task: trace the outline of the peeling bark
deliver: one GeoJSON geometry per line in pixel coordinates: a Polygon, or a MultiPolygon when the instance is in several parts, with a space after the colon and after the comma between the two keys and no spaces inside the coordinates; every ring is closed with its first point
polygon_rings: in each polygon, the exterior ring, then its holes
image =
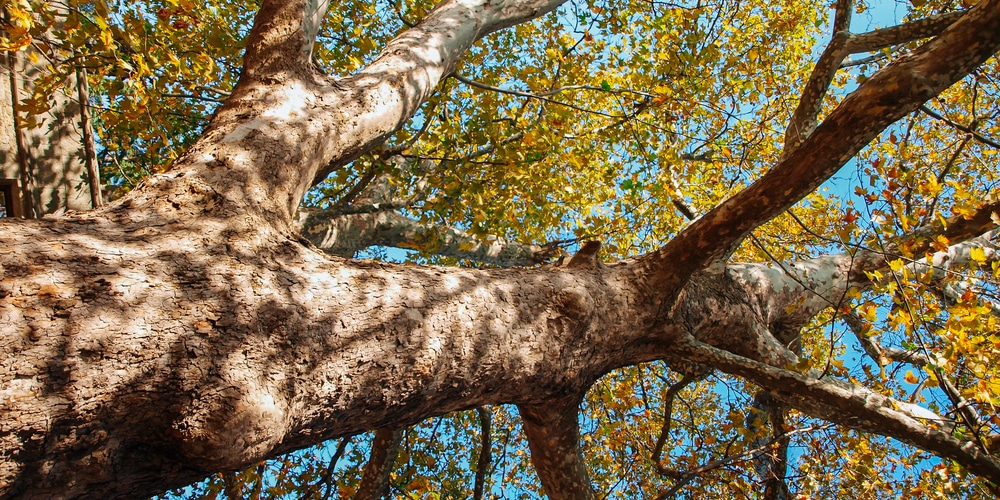
{"type": "Polygon", "coordinates": [[[482,239],[455,228],[422,223],[392,211],[373,212],[328,217],[323,214],[309,214],[302,223],[301,234],[317,247],[332,254],[348,257],[365,248],[375,245],[417,249],[424,249],[436,255],[464,259],[506,267],[519,266],[532,266],[546,262],[558,252],[557,248],[519,243],[501,238],[482,239]]]}
{"type": "Polygon", "coordinates": [[[687,340],[679,347],[696,359],[728,373],[743,377],[765,388],[779,399],[812,416],[861,430],[891,437],[954,460],[970,471],[986,478],[996,484],[1000,483],[1000,461],[981,451],[975,442],[956,439],[947,433],[937,429],[938,417],[919,407],[878,394],[858,386],[831,380],[822,380],[747,359],[693,340],[687,340]],[[930,426],[920,421],[930,420],[930,426]]]}
{"type": "Polygon", "coordinates": [[[482,500],[486,485],[486,479],[492,466],[492,414],[490,409],[483,406],[475,408],[479,417],[481,430],[480,449],[478,456],[473,491],[473,500],[482,500]]]}
{"type": "MultiPolygon", "coordinates": [[[[779,368],[797,360],[794,352],[776,336],[801,318],[781,318],[778,305],[802,288],[777,296],[779,275],[735,265],[724,273],[705,268],[751,230],[787,208],[826,179],[882,129],[958,80],[1000,48],[1000,0],[983,0],[938,37],[870,79],[761,180],[696,221],[660,250],[635,260],[602,264],[596,242],[588,244],[566,264],[531,269],[475,270],[401,266],[331,257],[317,251],[294,231],[293,213],[314,179],[376,147],[405,122],[477,38],[554,9],[558,0],[446,0],[388,46],[366,70],[339,80],[315,73],[307,57],[324,2],[264,1],[249,40],[243,77],[199,140],[168,173],[151,177],[120,201],[93,212],[37,221],[0,221],[0,352],[0,496],[129,498],[145,496],[326,440],[377,428],[400,428],[433,416],[489,404],[518,404],[540,476],[553,498],[593,498],[579,454],[576,402],[599,376],[619,367],[660,359],[698,370],[714,367],[747,378],[788,403],[818,417],[897,438],[951,459],[995,482],[1000,482],[1000,466],[977,448],[921,422],[928,412],[857,387],[815,379],[779,368]]],[[[807,276],[815,288],[840,286],[856,269],[832,266],[807,276]]],[[[975,224],[950,225],[945,233],[975,224]]]]}
{"type": "Polygon", "coordinates": [[[368,461],[363,469],[361,482],[353,500],[380,500],[387,497],[390,490],[390,475],[397,457],[404,430],[400,429],[380,429],[376,431],[371,447],[368,461]]]}
{"type": "Polygon", "coordinates": [[[552,500],[596,500],[596,496],[588,476],[581,451],[580,444],[578,399],[572,398],[567,401],[537,405],[519,405],[518,409],[522,417],[524,429],[531,452],[531,458],[541,481],[545,495],[552,500]]]}

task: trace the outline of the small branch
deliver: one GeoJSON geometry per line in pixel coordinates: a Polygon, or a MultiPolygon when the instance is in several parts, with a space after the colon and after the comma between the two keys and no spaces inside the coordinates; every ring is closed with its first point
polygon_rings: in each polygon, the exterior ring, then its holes
{"type": "Polygon", "coordinates": [[[921,105],[918,109],[922,112],[933,118],[943,122],[956,129],[970,135],[980,142],[989,146],[1000,149],[1000,141],[989,138],[970,128],[952,121],[925,105],[921,105]]]}
{"type": "MultiPolygon", "coordinates": [[[[972,138],[971,134],[966,134],[955,149],[937,177],[937,182],[943,185],[947,176],[956,163],[962,152],[972,138]]],[[[929,221],[934,219],[937,206],[943,190],[934,196],[920,225],[926,225],[929,221]]]]}
{"type": "Polygon", "coordinates": [[[652,99],[656,97],[655,95],[650,93],[631,89],[606,89],[601,87],[586,85],[570,85],[564,86],[551,90],[539,93],[530,93],[509,89],[505,89],[478,82],[462,75],[458,73],[452,73],[453,77],[465,84],[485,90],[528,98],[542,99],[570,91],[585,90],[612,94],[616,95],[625,94],[634,94],[642,97],[645,99],[652,99]]]}
{"type": "Polygon", "coordinates": [[[225,98],[219,99],[200,95],[188,94],[176,94],[172,93],[170,94],[162,94],[161,97],[168,98],[187,99],[205,101],[215,103],[223,103],[225,98]]]}
{"type": "Polygon", "coordinates": [[[451,75],[463,83],[470,86],[489,91],[510,95],[538,100],[552,104],[563,106],[582,112],[612,118],[621,119],[628,118],[628,115],[617,115],[589,109],[585,108],[566,102],[550,99],[549,96],[554,95],[566,90],[586,89],[589,90],[599,90],[604,91],[603,89],[586,86],[579,86],[565,87],[539,94],[500,88],[472,80],[457,73],[451,75]]]}
{"type": "MultiPolygon", "coordinates": [[[[885,366],[892,359],[881,346],[874,342],[867,332],[868,328],[864,322],[857,314],[852,311],[839,312],[841,317],[847,325],[864,351],[880,366],[885,366]]],[[[917,353],[913,353],[922,357],[924,355],[917,353]]]]}
{"type": "Polygon", "coordinates": [[[761,446],[739,453],[722,457],[690,470],[684,473],[678,481],[673,486],[656,497],[656,500],[664,500],[675,495],[693,479],[713,470],[717,469],[735,461],[749,457],[756,454],[762,453],[769,449],[772,445],[780,439],[788,439],[794,435],[811,432],[821,429],[823,427],[807,427],[783,433],[779,438],[774,438],[770,439],[761,446]]]}
{"type": "Polygon", "coordinates": [[[999,258],[998,252],[991,240],[997,227],[994,217],[1000,213],[1000,201],[981,206],[974,216],[968,219],[961,216],[953,217],[942,222],[938,219],[887,245],[881,250],[865,249],[855,254],[848,277],[853,283],[869,283],[866,273],[887,268],[889,262],[903,256],[915,256],[906,266],[913,275],[927,274],[932,268],[944,271],[934,278],[939,281],[950,274],[951,269],[972,263],[971,252],[972,248],[982,248],[987,262],[991,262],[999,258]],[[957,242],[944,251],[930,253],[932,243],[936,242],[938,236],[943,236],[948,242],[957,242]],[[924,258],[930,252],[929,259],[924,258]]]}
{"type": "Polygon", "coordinates": [[[704,376],[690,375],[684,375],[680,381],[670,386],[668,389],[664,399],[664,414],[659,435],[652,451],[651,458],[654,468],[661,474],[668,477],[677,478],[682,477],[682,474],[675,470],[664,467],[661,462],[663,449],[666,442],[669,437],[672,420],[672,412],[674,400],[679,392],[692,383],[704,378],[704,376]]]}
{"type": "Polygon", "coordinates": [[[330,498],[334,492],[333,474],[340,459],[344,454],[347,448],[354,436],[346,436],[340,440],[334,453],[320,477],[312,486],[312,489],[316,489],[322,485],[324,489],[321,498],[325,500],[330,498]]]}
{"type": "Polygon", "coordinates": [[[858,66],[881,61],[888,59],[890,57],[886,54],[879,53],[859,59],[854,59],[846,61],[841,64],[841,69],[858,66]]]}

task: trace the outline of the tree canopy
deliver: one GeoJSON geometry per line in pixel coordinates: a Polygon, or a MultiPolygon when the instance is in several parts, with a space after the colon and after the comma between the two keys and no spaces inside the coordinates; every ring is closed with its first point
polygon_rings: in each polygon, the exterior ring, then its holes
{"type": "Polygon", "coordinates": [[[593,1],[265,1],[7,2],[2,47],[13,57],[33,57],[47,69],[16,108],[20,127],[32,127],[70,75],[86,71],[103,180],[114,201],[93,213],[0,224],[0,319],[8,358],[0,367],[0,391],[11,420],[0,421],[0,494],[28,497],[66,490],[69,496],[151,494],[201,481],[172,495],[189,497],[414,498],[842,498],[995,498],[1000,484],[1000,347],[997,160],[1000,136],[1000,1],[593,1]],[[145,405],[163,414],[147,444],[132,437],[143,427],[120,408],[145,405]],[[55,424],[18,423],[25,415],[44,415],[55,424]]]}

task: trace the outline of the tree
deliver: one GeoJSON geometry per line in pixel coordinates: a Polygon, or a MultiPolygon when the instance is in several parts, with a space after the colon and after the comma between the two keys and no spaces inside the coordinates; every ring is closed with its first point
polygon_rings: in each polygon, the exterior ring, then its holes
{"type": "MultiPolygon", "coordinates": [[[[579,407],[587,392],[601,377],[620,368],[661,360],[679,375],[665,385],[663,426],[648,466],[680,488],[698,474],[737,461],[757,467],[768,498],[787,498],[788,442],[803,431],[788,422],[822,421],[918,447],[979,477],[978,485],[995,490],[1000,478],[995,442],[996,319],[989,305],[997,209],[988,175],[963,177],[952,160],[931,173],[871,159],[872,194],[860,187],[857,195],[894,221],[867,241],[856,236],[858,213],[847,209],[838,222],[815,218],[835,209],[814,196],[798,236],[825,225],[809,251],[779,236],[797,219],[793,208],[871,143],[933,146],[936,137],[911,120],[901,142],[893,125],[922,113],[963,132],[962,147],[996,151],[990,135],[980,132],[979,90],[995,97],[995,54],[1000,48],[1000,2],[994,0],[865,34],[849,33],[853,2],[837,1],[832,39],[809,76],[776,148],[773,133],[743,129],[766,172],[742,173],[729,197],[718,181],[698,189],[724,150],[693,149],[674,156],[702,167],[684,173],[637,171],[605,192],[624,199],[654,191],[691,222],[673,233],[655,224],[646,229],[658,247],[632,257],[626,244],[589,241],[561,262],[520,268],[487,269],[406,266],[325,255],[318,246],[349,254],[361,245],[339,234],[372,225],[371,215],[424,205],[430,213],[461,198],[473,209],[454,255],[469,255],[487,227],[501,233],[510,208],[547,190],[543,182],[531,192],[489,201],[490,191],[465,188],[457,181],[483,155],[521,155],[526,165],[542,165],[539,151],[573,143],[566,165],[585,173],[635,165],[612,157],[588,166],[582,139],[562,128],[568,116],[549,109],[537,126],[519,130],[483,125],[481,148],[438,156],[413,142],[434,118],[438,87],[450,76],[472,88],[549,99],[561,84],[556,78],[533,93],[502,88],[456,73],[463,57],[487,67],[490,55],[475,43],[510,43],[499,30],[534,30],[527,23],[560,7],[558,0],[491,1],[445,0],[396,36],[348,77],[327,76],[315,43],[327,16],[328,3],[263,1],[247,34],[239,81],[167,171],[148,176],[121,199],[94,211],[47,219],[2,222],[0,313],[3,343],[0,490],[7,497],[147,496],[330,439],[376,429],[379,442],[360,491],[383,492],[400,429],[430,417],[491,404],[516,404],[543,491],[551,498],[596,498],[581,449],[579,407]],[[672,404],[683,390],[715,370],[731,375],[752,395],[748,437],[725,446],[731,453],[683,472],[669,452],[672,404]],[[921,406],[892,375],[852,376],[833,344],[814,330],[839,314],[880,368],[910,364],[906,383],[939,385],[944,403],[921,406]],[[884,50],[895,58],[842,99],[827,95],[848,55],[884,50]],[[973,113],[948,117],[927,103],[964,79],[973,113]],[[332,173],[347,189],[318,213],[299,209],[304,199],[332,173]],[[625,258],[602,261],[602,247],[625,258]],[[399,180],[428,177],[431,187],[399,180]]],[[[653,139],[684,138],[684,100],[671,104],[671,87],[704,83],[677,65],[675,79],[642,94],[604,78],[584,91],[614,95],[621,110],[601,132],[621,140],[643,112],[664,114],[653,139]]],[[[141,62],[162,47],[136,39],[150,20],[138,14],[134,31],[112,29],[98,1],[91,12],[98,39],[124,73],[114,93],[146,77],[141,62]]],[[[711,40],[683,38],[713,21],[699,8],[677,8],[659,20],[682,56],[701,51],[708,66],[724,59],[711,40]]],[[[546,262],[558,245],[520,245],[527,257],[472,256],[505,264],[546,262]]],[[[155,17],[179,30],[193,24],[192,7],[181,4],[155,17]]],[[[422,243],[403,212],[384,243],[422,243]]],[[[740,96],[774,92],[760,81],[723,89],[740,96]]],[[[720,129],[741,129],[738,113],[774,113],[773,109],[733,109],[720,129]]],[[[761,59],[761,44],[728,61],[761,59]]],[[[792,24],[768,26],[764,32],[802,29],[792,24]]],[[[7,11],[23,14],[22,3],[8,2],[7,11]]],[[[442,110],[441,129],[456,126],[442,110]]],[[[608,13],[617,29],[629,24],[608,13]]]]}

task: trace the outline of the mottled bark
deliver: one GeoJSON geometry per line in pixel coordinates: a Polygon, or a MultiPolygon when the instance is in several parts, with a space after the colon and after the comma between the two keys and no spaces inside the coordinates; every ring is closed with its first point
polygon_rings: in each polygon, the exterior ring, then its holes
{"type": "Polygon", "coordinates": [[[596,496],[588,476],[580,446],[578,399],[570,397],[537,405],[518,405],[531,454],[531,458],[542,484],[544,493],[550,500],[596,500],[596,496]]]}
{"type": "Polygon", "coordinates": [[[785,211],[831,176],[890,124],[916,109],[923,103],[949,87],[1000,50],[1000,1],[987,0],[980,3],[938,36],[875,74],[844,99],[814,131],[755,183],[727,200],[693,223],[658,251],[648,257],[656,286],[668,291],[677,291],[690,275],[716,260],[746,236],[752,229],[785,211]],[[658,264],[666,262],[672,265],[658,268],[658,264]]]}
{"type": "Polygon", "coordinates": [[[546,262],[559,252],[559,248],[526,244],[495,237],[484,239],[452,227],[423,223],[402,215],[393,210],[333,216],[324,213],[306,214],[301,220],[301,234],[317,247],[332,254],[348,257],[365,248],[375,245],[424,250],[435,255],[464,259],[506,267],[519,266],[531,266],[546,262]]]}
{"type": "MultiPolygon", "coordinates": [[[[3,248],[2,300],[4,400],[0,439],[6,454],[1,476],[10,493],[43,496],[99,491],[132,497],[191,482],[215,470],[233,470],[273,454],[367,429],[415,423],[427,417],[484,404],[539,403],[566,392],[580,393],[602,374],[615,367],[665,354],[656,350],[642,316],[628,310],[649,299],[635,293],[636,277],[626,265],[599,271],[570,269],[472,271],[417,268],[331,259],[279,234],[255,218],[220,220],[208,216],[204,225],[182,227],[169,220],[157,225],[107,220],[108,215],[129,213],[119,207],[108,212],[48,223],[4,224],[11,241],[31,242],[3,248]],[[617,341],[605,332],[625,332],[617,341]]],[[[160,209],[212,205],[211,199],[192,202],[162,199],[160,209]]]]}
{"type": "Polygon", "coordinates": [[[403,428],[397,429],[380,429],[376,430],[372,443],[368,461],[362,470],[362,478],[353,500],[380,500],[388,497],[390,489],[390,475],[397,457],[403,434],[403,428]]]}
{"type": "Polygon", "coordinates": [[[479,417],[481,433],[480,438],[480,448],[476,462],[476,466],[473,493],[473,500],[482,500],[486,487],[486,480],[492,467],[492,412],[488,407],[480,406],[475,409],[479,417]]]}
{"type": "Polygon", "coordinates": [[[151,494],[332,438],[377,428],[400,428],[432,416],[488,404],[518,404],[523,413],[535,461],[547,491],[586,496],[590,487],[578,453],[575,400],[600,376],[618,367],[658,359],[707,365],[743,376],[804,411],[849,426],[894,437],[952,459],[998,483],[1000,467],[978,449],[918,421],[930,413],[853,386],[817,380],[780,368],[797,359],[772,333],[776,312],[785,308],[767,273],[706,271],[705,267],[751,230],[808,193],[883,128],[970,71],[1000,47],[1000,0],[984,0],[935,40],[872,78],[760,181],[695,222],[661,250],[636,260],[605,264],[598,258],[599,244],[591,242],[565,264],[530,269],[474,270],[401,266],[328,257],[295,233],[293,215],[306,189],[324,172],[376,147],[410,117],[473,42],[488,33],[552,10],[558,1],[446,0],[418,25],[394,40],[366,70],[338,81],[315,73],[307,59],[322,2],[265,0],[249,38],[244,76],[202,136],[169,173],[151,177],[126,197],[98,211],[39,221],[0,222],[0,389],[0,496],[132,498],[151,494]]]}

